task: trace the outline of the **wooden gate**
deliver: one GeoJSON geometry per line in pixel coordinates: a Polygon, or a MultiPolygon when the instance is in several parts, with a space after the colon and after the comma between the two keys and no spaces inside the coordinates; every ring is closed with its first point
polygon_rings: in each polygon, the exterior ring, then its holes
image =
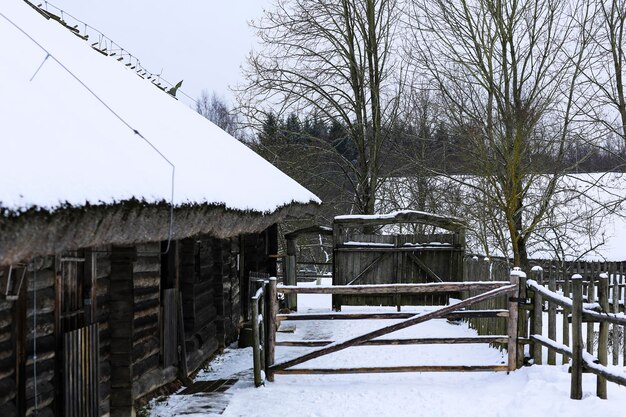
{"type": "Polygon", "coordinates": [[[98,324],[92,324],[63,334],[63,351],[64,375],[63,383],[64,389],[64,417],[99,417],[99,347],[98,324]]]}
{"type": "MultiPolygon", "coordinates": [[[[273,329],[277,329],[277,323],[283,320],[405,319],[398,323],[342,341],[287,341],[285,346],[318,346],[319,348],[301,356],[274,364],[274,338],[269,338],[269,344],[266,348],[271,354],[265,368],[268,380],[273,380],[273,374],[321,374],[393,372],[472,371],[511,371],[521,366],[522,350],[518,344],[518,313],[519,277],[517,272],[511,274],[510,282],[462,282],[415,284],[404,284],[302,287],[292,286],[279,286],[276,291],[284,293],[297,293],[350,295],[359,294],[417,294],[463,292],[474,290],[486,291],[452,305],[444,306],[423,314],[405,313],[343,313],[337,312],[318,314],[277,314],[275,305],[269,308],[267,312],[268,325],[273,329]],[[458,343],[506,343],[508,353],[508,365],[469,366],[465,365],[437,366],[411,366],[321,369],[293,367],[310,360],[354,346],[363,345],[456,344],[458,343]],[[386,339],[377,339],[381,336],[436,318],[467,318],[471,317],[508,317],[507,335],[467,338],[386,339]],[[471,305],[503,295],[508,295],[508,310],[463,310],[471,305]]],[[[270,302],[275,304],[274,297],[269,297],[270,302]]]]}
{"type": "MultiPolygon", "coordinates": [[[[463,275],[463,258],[465,245],[463,220],[455,218],[448,218],[432,214],[412,211],[404,211],[385,215],[339,216],[335,218],[333,227],[334,259],[333,285],[449,282],[463,275]],[[407,228],[400,228],[401,223],[411,226],[413,231],[418,225],[432,229],[444,229],[451,233],[409,234],[400,234],[407,228]],[[386,228],[383,232],[392,234],[381,234],[380,228],[386,228]]],[[[446,305],[449,297],[460,298],[458,293],[447,294],[421,294],[377,296],[354,295],[333,297],[333,308],[340,311],[341,305],[398,305],[446,305]]]]}

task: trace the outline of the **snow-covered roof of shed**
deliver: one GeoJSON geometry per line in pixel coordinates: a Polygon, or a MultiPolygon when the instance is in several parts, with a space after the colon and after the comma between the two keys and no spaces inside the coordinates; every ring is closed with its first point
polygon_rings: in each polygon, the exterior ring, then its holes
{"type": "Polygon", "coordinates": [[[13,213],[36,207],[51,210],[67,205],[106,204],[135,199],[151,202],[170,201],[172,185],[172,167],[163,157],[175,165],[174,205],[215,204],[231,209],[267,213],[289,204],[319,202],[317,197],[241,143],[195,112],[139,77],[112,58],[97,53],[85,42],[54,21],[44,19],[23,1],[9,0],[0,5],[0,76],[3,92],[0,98],[0,140],[3,158],[0,164],[0,207],[13,213]],[[134,133],[133,129],[141,133],[147,141],[134,133]]]}

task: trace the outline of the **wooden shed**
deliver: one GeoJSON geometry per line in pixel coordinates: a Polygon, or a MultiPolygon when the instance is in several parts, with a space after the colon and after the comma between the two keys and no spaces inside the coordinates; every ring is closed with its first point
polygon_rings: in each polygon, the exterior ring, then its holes
{"type": "Polygon", "coordinates": [[[287,218],[309,215],[320,200],[238,141],[109,57],[94,52],[88,44],[23,1],[5,3],[2,12],[11,22],[0,18],[0,54],[13,57],[10,65],[0,66],[0,75],[9,89],[0,101],[1,148],[8,157],[0,167],[0,408],[2,416],[132,416],[137,400],[196,372],[215,352],[237,339],[244,313],[249,271],[276,273],[277,224],[287,218]]]}
{"type": "MultiPolygon", "coordinates": [[[[463,281],[463,260],[465,249],[465,223],[462,219],[417,211],[405,210],[382,215],[347,215],[335,217],[333,227],[334,254],[333,259],[333,285],[413,283],[463,281]],[[431,226],[434,232],[426,234],[402,233],[397,226],[402,224],[407,225],[419,224],[431,226]]],[[[398,305],[409,305],[428,304],[435,305],[447,303],[448,297],[427,294],[418,296],[333,296],[333,307],[339,311],[342,305],[398,305]]]]}

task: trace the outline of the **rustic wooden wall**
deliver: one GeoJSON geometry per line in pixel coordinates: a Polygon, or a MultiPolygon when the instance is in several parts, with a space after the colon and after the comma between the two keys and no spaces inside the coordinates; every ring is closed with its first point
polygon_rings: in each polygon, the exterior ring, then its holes
{"type": "Polygon", "coordinates": [[[213,274],[215,262],[220,262],[214,256],[210,238],[182,239],[180,245],[180,289],[182,294],[185,337],[188,360],[188,368],[191,372],[196,369],[218,349],[216,327],[217,311],[214,300],[215,294],[215,284],[213,278],[213,274]]]}
{"type": "Polygon", "coordinates": [[[100,415],[103,417],[108,417],[110,413],[111,377],[111,329],[109,321],[110,317],[110,307],[111,281],[110,277],[111,271],[110,252],[110,248],[106,247],[97,248],[95,259],[96,265],[96,289],[97,321],[99,325],[100,359],[99,373],[100,377],[100,384],[99,388],[100,400],[100,415]]]}
{"type": "MultiPolygon", "coordinates": [[[[347,242],[362,242],[362,245],[340,243],[335,251],[335,284],[345,285],[365,271],[353,284],[378,284],[438,282],[413,259],[417,258],[435,275],[445,282],[462,280],[462,263],[463,247],[456,243],[454,234],[379,235],[365,234],[358,232],[349,234],[345,240],[347,242]],[[394,250],[398,248],[409,249],[406,245],[427,243],[436,242],[442,245],[433,245],[433,249],[427,249],[411,252],[394,250]],[[368,244],[382,246],[379,251],[372,251],[368,244]]],[[[342,296],[342,305],[395,305],[399,302],[405,305],[441,305],[447,303],[449,295],[426,294],[424,295],[403,295],[399,300],[393,296],[342,296]]]]}
{"type": "MultiPolygon", "coordinates": [[[[14,318],[16,313],[15,311],[16,307],[14,302],[0,299],[0,408],[7,417],[15,417],[17,412],[16,405],[16,398],[17,392],[16,381],[15,358],[15,341],[13,337],[15,322],[14,318]]],[[[0,269],[0,278],[5,278],[6,271],[0,269]]]]}

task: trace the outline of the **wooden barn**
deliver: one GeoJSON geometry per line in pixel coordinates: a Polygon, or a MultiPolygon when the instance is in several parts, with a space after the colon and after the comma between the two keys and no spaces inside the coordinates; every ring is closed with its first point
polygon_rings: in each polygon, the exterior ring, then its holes
{"type": "Polygon", "coordinates": [[[277,224],[286,218],[308,216],[320,200],[232,137],[112,58],[93,51],[91,45],[21,0],[11,0],[0,6],[0,75],[5,89],[0,102],[0,143],[4,162],[0,166],[0,415],[4,416],[133,416],[136,401],[194,373],[221,348],[236,340],[245,314],[249,271],[276,273],[277,224]]]}

